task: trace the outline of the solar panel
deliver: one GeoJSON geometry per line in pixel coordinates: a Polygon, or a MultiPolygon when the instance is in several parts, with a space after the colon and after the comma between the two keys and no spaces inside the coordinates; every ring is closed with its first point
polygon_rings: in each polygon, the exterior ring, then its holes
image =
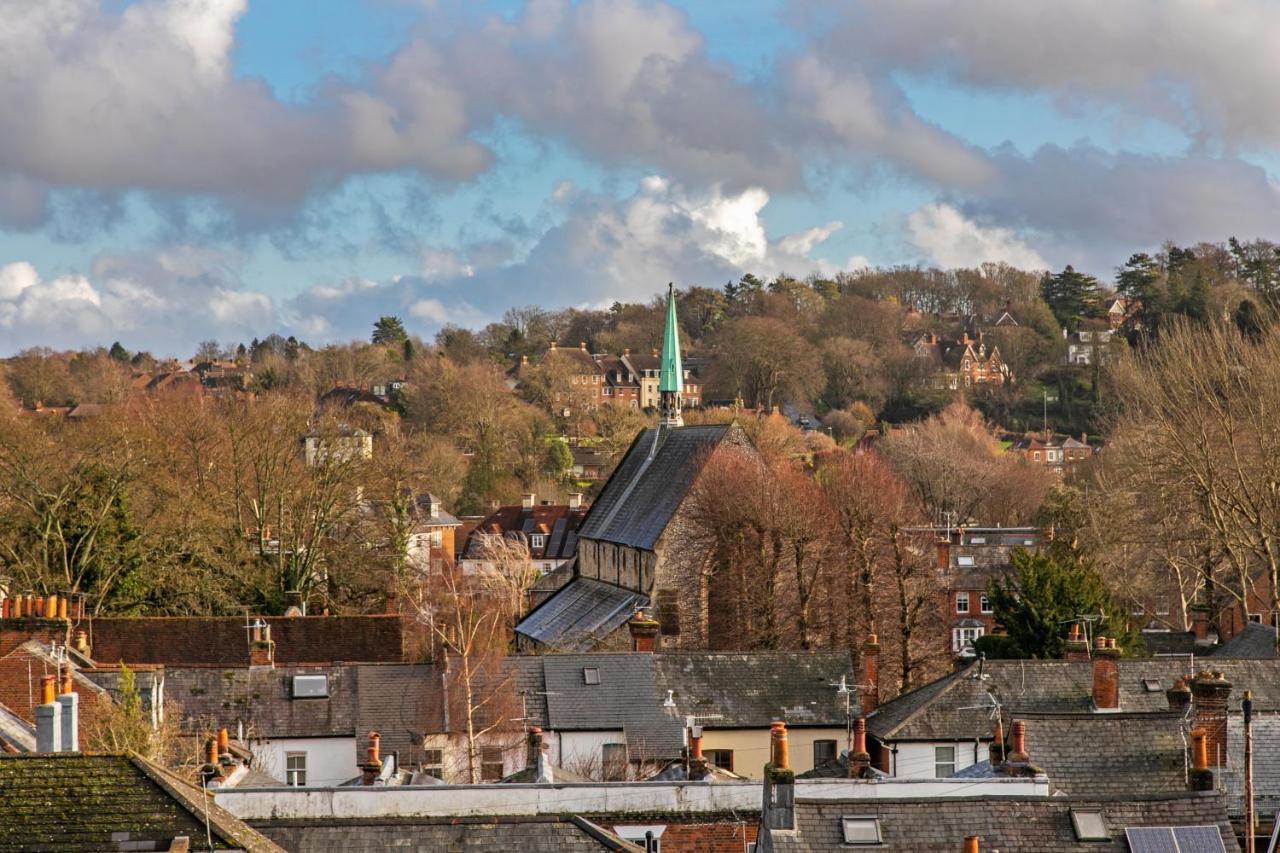
{"type": "Polygon", "coordinates": [[[1194,827],[1130,827],[1125,830],[1131,853],[1225,853],[1220,831],[1217,826],[1196,826],[1194,827]]]}

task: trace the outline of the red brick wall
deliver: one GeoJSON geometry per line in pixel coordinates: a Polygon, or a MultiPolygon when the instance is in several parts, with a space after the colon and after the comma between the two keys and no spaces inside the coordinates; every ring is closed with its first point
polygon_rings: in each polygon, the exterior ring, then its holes
{"type": "Polygon", "coordinates": [[[745,853],[748,844],[756,840],[758,825],[756,818],[744,816],[741,823],[730,818],[719,821],[700,821],[692,815],[687,822],[675,822],[666,817],[642,818],[625,821],[614,821],[605,824],[612,832],[616,826],[659,825],[667,826],[660,837],[662,853],[745,853]]]}

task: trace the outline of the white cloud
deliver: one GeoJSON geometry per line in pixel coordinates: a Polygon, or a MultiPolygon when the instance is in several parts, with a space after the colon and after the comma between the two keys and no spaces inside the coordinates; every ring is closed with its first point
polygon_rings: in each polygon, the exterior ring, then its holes
{"type": "Polygon", "coordinates": [[[976,267],[985,262],[1002,262],[1025,269],[1043,269],[1048,267],[1042,256],[1026,245],[1011,229],[982,225],[967,218],[958,209],[946,204],[929,204],[908,215],[907,225],[911,241],[935,263],[944,267],[976,267]]]}

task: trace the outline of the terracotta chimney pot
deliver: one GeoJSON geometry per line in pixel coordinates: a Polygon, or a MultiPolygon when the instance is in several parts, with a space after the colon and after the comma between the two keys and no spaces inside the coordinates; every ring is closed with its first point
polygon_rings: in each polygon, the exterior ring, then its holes
{"type": "Polygon", "coordinates": [[[68,620],[68,601],[66,597],[63,597],[58,600],[58,607],[57,618],[64,620],[68,620]]]}
{"type": "Polygon", "coordinates": [[[209,738],[206,744],[206,754],[207,764],[217,766],[218,760],[217,742],[215,738],[209,738]]]}
{"type": "Polygon", "coordinates": [[[56,676],[52,675],[46,675],[41,677],[41,704],[48,705],[55,702],[56,690],[56,676]]]}
{"type": "Polygon", "coordinates": [[[219,728],[217,734],[217,742],[219,755],[229,753],[229,736],[228,729],[224,727],[225,728],[219,728]]]}
{"type": "Polygon", "coordinates": [[[963,853],[979,853],[979,836],[965,836],[963,843],[963,853]]]}
{"type": "Polygon", "coordinates": [[[789,770],[789,752],[787,731],[785,722],[781,720],[776,720],[771,723],[771,763],[774,770],[789,770]]]}
{"type": "Polygon", "coordinates": [[[64,664],[60,669],[61,676],[59,686],[59,695],[67,695],[73,693],[73,682],[71,669],[68,665],[64,664]]]}
{"type": "Polygon", "coordinates": [[[1011,746],[1009,760],[1012,762],[1024,763],[1029,761],[1029,756],[1026,751],[1025,740],[1025,722],[1021,720],[1017,720],[1012,723],[1011,730],[1011,746]]]}

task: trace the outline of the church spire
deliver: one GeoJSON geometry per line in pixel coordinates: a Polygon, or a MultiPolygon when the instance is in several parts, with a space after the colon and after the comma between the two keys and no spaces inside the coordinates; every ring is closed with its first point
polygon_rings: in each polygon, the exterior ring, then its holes
{"type": "Polygon", "coordinates": [[[668,426],[683,426],[681,411],[683,384],[683,373],[673,284],[669,284],[666,318],[660,367],[659,382],[659,398],[660,424],[668,426]]]}

